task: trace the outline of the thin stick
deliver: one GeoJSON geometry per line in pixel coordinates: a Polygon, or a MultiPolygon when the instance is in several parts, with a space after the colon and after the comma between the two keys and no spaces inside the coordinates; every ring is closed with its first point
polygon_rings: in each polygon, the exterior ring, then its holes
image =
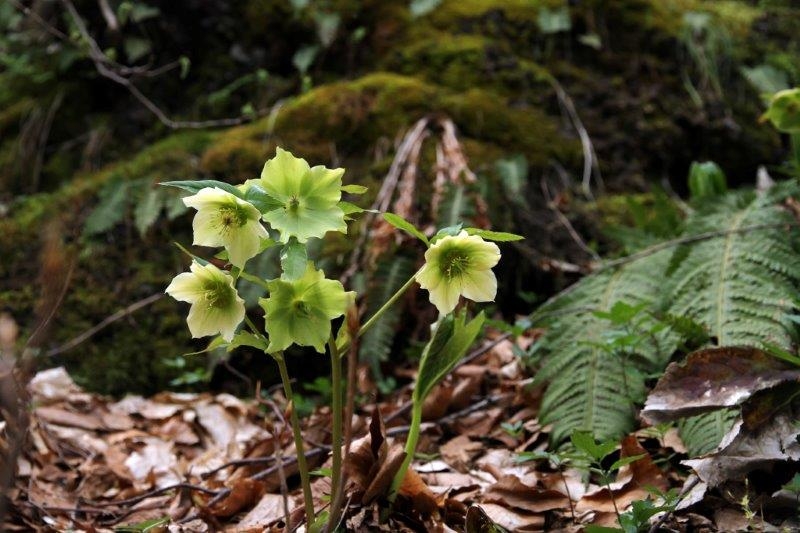
{"type": "Polygon", "coordinates": [[[109,325],[153,303],[163,297],[163,293],[159,292],[136,302],[120,310],[109,316],[102,321],[59,347],[54,348],[47,352],[46,356],[54,356],[69,350],[79,345],[109,325]]]}

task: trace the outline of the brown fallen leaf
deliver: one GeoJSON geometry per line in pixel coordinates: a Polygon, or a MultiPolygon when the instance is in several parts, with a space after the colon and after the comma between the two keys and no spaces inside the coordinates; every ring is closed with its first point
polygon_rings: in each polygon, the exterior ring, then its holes
{"type": "Polygon", "coordinates": [[[445,443],[439,448],[439,452],[443,460],[451,467],[459,472],[468,472],[473,459],[485,448],[481,442],[473,441],[468,435],[460,435],[445,443]]]}
{"type": "Polygon", "coordinates": [[[545,523],[545,517],[541,514],[533,514],[517,511],[492,503],[482,503],[480,506],[484,512],[493,522],[509,531],[520,533],[544,531],[545,523]]]}
{"type": "Polygon", "coordinates": [[[486,490],[484,497],[487,502],[502,504],[517,509],[537,513],[542,513],[549,510],[568,508],[569,500],[565,494],[557,490],[537,488],[525,484],[517,477],[510,474],[501,478],[486,490]]]}
{"type": "Polygon", "coordinates": [[[228,495],[210,509],[211,513],[217,517],[230,517],[244,509],[252,507],[261,497],[263,493],[263,483],[249,478],[239,478],[226,484],[231,491],[228,495]]]}
{"type": "Polygon", "coordinates": [[[259,501],[257,505],[246,514],[236,525],[229,529],[238,533],[259,533],[263,531],[271,525],[283,519],[285,513],[283,501],[283,497],[279,494],[264,494],[259,501]]]}
{"type": "Polygon", "coordinates": [[[756,392],[790,381],[800,381],[800,369],[790,369],[778,359],[759,349],[748,347],[722,347],[699,350],[688,355],[684,364],[671,363],[649,396],[640,415],[647,421],[654,424],[694,415],[707,411],[741,404],[756,392]]]}

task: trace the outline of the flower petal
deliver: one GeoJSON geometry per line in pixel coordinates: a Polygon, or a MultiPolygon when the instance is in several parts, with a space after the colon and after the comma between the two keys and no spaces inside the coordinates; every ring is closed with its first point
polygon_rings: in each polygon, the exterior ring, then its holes
{"type": "Polygon", "coordinates": [[[295,157],[289,152],[277,147],[275,157],[267,161],[261,173],[262,186],[269,195],[281,201],[287,201],[294,196],[300,196],[300,180],[310,171],[310,167],[304,159],[295,157]]]}
{"type": "Polygon", "coordinates": [[[465,273],[462,277],[462,294],[469,299],[478,302],[483,302],[494,301],[497,290],[497,282],[495,274],[490,270],[476,270],[465,273]]]}
{"type": "MultiPolygon", "coordinates": [[[[260,239],[262,235],[252,223],[249,222],[240,228],[231,228],[229,232],[224,236],[224,246],[228,250],[230,262],[235,266],[242,269],[247,261],[258,253],[260,243],[260,239]]],[[[263,228],[256,222],[256,226],[263,228]]]]}
{"type": "Polygon", "coordinates": [[[202,297],[205,292],[196,275],[189,273],[182,273],[177,275],[166,289],[165,292],[178,301],[193,302],[202,297]]]}
{"type": "Polygon", "coordinates": [[[215,209],[209,209],[205,208],[197,212],[193,220],[193,236],[194,234],[193,244],[204,246],[223,246],[224,242],[218,228],[219,224],[219,212],[215,209]]]}

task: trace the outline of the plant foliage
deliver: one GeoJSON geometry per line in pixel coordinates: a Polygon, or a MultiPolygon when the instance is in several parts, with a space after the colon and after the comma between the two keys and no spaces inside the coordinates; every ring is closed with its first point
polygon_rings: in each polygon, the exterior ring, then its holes
{"type": "MultiPolygon", "coordinates": [[[[708,197],[687,220],[681,238],[660,244],[622,262],[615,268],[601,269],[549,301],[533,315],[535,320],[549,325],[541,341],[541,367],[536,379],[549,383],[541,404],[541,422],[553,425],[552,440],[561,442],[575,429],[587,430],[602,439],[621,435],[632,428],[639,394],[649,373],[662,371],[685,332],[672,326],[678,316],[703,327],[710,342],[719,346],[741,345],[760,346],[766,344],[791,347],[794,328],[791,317],[794,302],[800,300],[800,253],[795,220],[781,203],[800,189],[795,182],[787,182],[762,193],[747,191],[708,197]],[[652,342],[638,343],[632,357],[619,357],[620,351],[609,350],[608,315],[619,301],[635,307],[643,304],[645,313],[672,318],[670,328],[654,333],[652,342]]],[[[713,447],[728,427],[730,417],[722,415],[684,423],[684,437],[693,453],[713,447]]]]}

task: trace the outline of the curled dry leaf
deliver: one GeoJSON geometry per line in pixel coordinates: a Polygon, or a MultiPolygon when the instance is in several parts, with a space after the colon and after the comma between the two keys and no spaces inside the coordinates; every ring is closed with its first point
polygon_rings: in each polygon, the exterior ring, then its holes
{"type": "Polygon", "coordinates": [[[780,462],[800,460],[800,429],[797,425],[797,413],[781,412],[770,421],[752,432],[745,429],[742,421],[738,421],[729,433],[724,437],[719,450],[700,458],[682,461],[695,471],[700,479],[709,486],[716,486],[730,479],[739,478],[749,472],[780,462]]]}
{"type": "Polygon", "coordinates": [[[353,442],[351,446],[351,450],[344,462],[344,467],[352,487],[360,497],[362,503],[368,503],[386,493],[405,456],[403,449],[397,444],[390,447],[386,441],[385,430],[379,410],[375,410],[370,423],[369,432],[366,436],[353,442]]]}
{"type": "Polygon", "coordinates": [[[755,393],[789,381],[800,381],[800,369],[790,369],[777,359],[759,349],[747,347],[724,347],[699,350],[691,353],[683,364],[671,363],[648,398],[641,414],[644,419],[653,424],[695,415],[708,411],[741,404],[755,393]]]}

